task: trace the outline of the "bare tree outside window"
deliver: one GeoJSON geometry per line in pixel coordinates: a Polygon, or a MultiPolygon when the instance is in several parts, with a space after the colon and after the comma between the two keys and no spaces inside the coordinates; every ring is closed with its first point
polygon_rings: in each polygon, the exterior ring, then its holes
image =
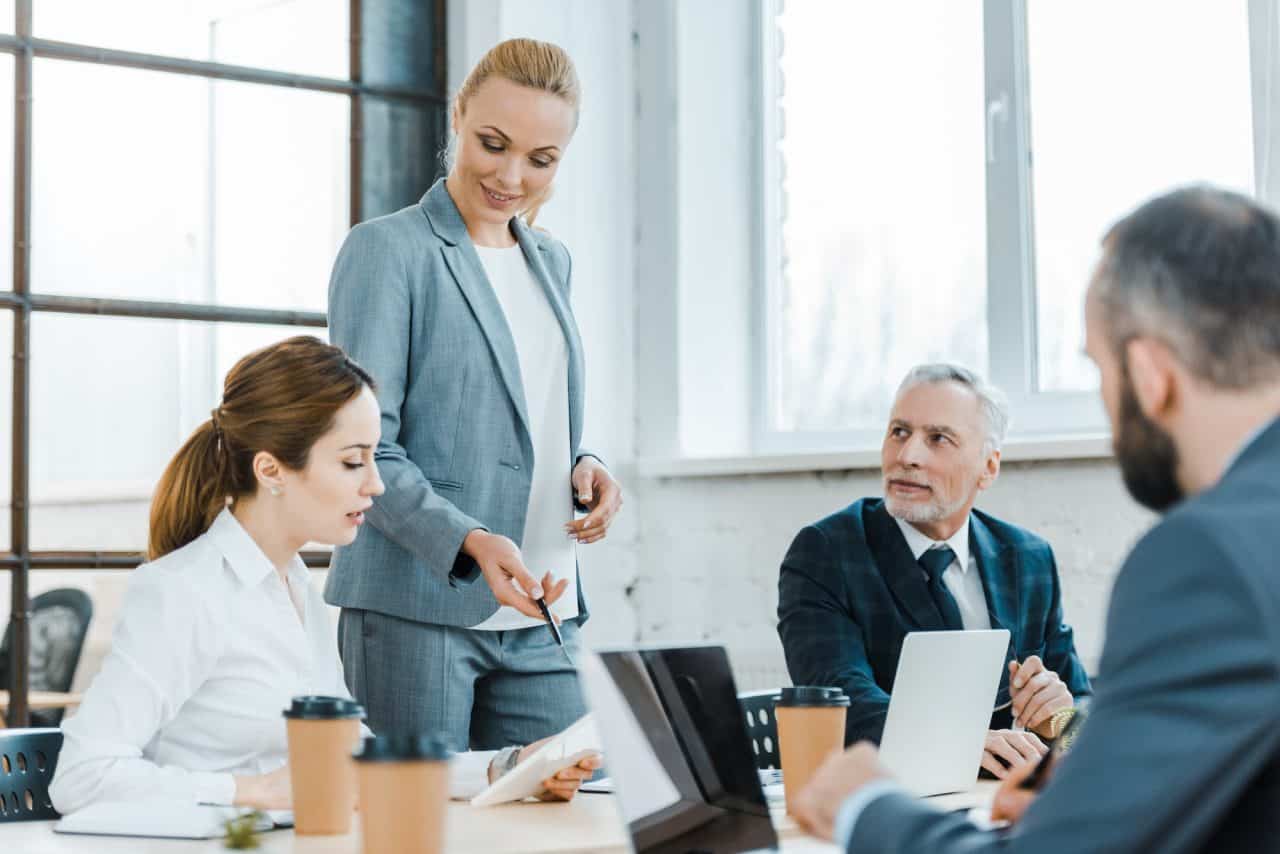
{"type": "Polygon", "coordinates": [[[782,133],[777,145],[782,164],[785,218],[782,224],[783,278],[779,286],[778,351],[771,358],[780,394],[771,411],[774,428],[782,430],[878,429],[899,379],[912,364],[944,358],[982,368],[986,361],[986,292],[982,100],[983,96],[981,5],[932,0],[905,4],[786,3],[779,15],[782,133]]]}

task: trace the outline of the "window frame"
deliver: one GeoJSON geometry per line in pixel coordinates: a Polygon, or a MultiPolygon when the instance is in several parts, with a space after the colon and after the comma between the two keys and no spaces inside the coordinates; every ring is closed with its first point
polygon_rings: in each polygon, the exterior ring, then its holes
{"type": "MultiPolygon", "coordinates": [[[[988,365],[977,367],[1008,396],[1012,414],[1010,444],[1043,447],[1048,443],[1093,448],[1110,433],[1097,391],[1043,391],[1039,390],[1038,337],[1027,16],[1027,0],[984,0],[983,11],[986,176],[988,365]]],[[[780,178],[782,170],[777,144],[780,119],[777,16],[784,0],[760,0],[756,3],[759,137],[756,177],[757,204],[757,277],[752,298],[754,339],[759,343],[752,355],[752,454],[765,455],[834,452],[858,454],[881,445],[881,429],[783,430],[776,427],[770,413],[780,397],[779,326],[783,277],[782,224],[785,202],[780,178]]],[[[1280,123],[1272,116],[1259,117],[1266,87],[1277,75],[1276,5],[1265,0],[1249,0],[1249,31],[1254,123],[1255,194],[1265,198],[1276,179],[1262,168],[1280,153],[1280,123]]]]}

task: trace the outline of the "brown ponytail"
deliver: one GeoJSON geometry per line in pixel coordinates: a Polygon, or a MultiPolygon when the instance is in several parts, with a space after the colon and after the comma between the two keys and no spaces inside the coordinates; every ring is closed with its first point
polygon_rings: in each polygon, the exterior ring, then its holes
{"type": "Polygon", "coordinates": [[[204,533],[228,502],[256,492],[257,482],[252,468],[254,455],[266,450],[291,471],[305,468],[311,446],[330,429],[339,409],[366,388],[375,388],[372,378],[340,349],[310,336],[297,336],[253,352],[241,359],[227,374],[221,403],[182,446],[160,477],[152,502],[147,560],[153,560],[184,546],[204,533]]]}

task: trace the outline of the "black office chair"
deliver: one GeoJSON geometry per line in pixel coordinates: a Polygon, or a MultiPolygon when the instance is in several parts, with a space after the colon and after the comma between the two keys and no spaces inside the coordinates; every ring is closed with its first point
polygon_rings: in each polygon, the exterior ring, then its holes
{"type": "Polygon", "coordinates": [[[61,816],[53,807],[49,794],[49,785],[52,779],[63,740],[61,730],[46,728],[0,729],[0,824],[13,822],[57,819],[61,816]]]}
{"type": "Polygon", "coordinates": [[[747,723],[747,728],[755,755],[757,768],[763,770],[782,768],[778,746],[777,728],[774,707],[781,693],[777,689],[738,694],[738,699],[747,723]]]}
{"type": "MultiPolygon", "coordinates": [[[[34,691],[69,692],[71,687],[93,612],[92,600],[84,591],[71,588],[60,588],[35,596],[31,604],[29,688],[34,691]]],[[[0,689],[9,689],[9,654],[12,624],[6,628],[0,647],[0,689]]],[[[62,719],[64,709],[32,710],[31,719],[33,726],[56,727],[62,719]]]]}

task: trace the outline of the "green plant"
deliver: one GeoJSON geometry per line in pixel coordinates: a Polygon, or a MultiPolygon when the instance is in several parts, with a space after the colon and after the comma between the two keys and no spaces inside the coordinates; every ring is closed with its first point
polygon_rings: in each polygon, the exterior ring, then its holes
{"type": "Polygon", "coordinates": [[[226,848],[240,850],[256,849],[261,845],[256,829],[258,823],[264,819],[265,815],[260,811],[255,810],[230,819],[225,822],[225,837],[224,844],[226,848]]]}

